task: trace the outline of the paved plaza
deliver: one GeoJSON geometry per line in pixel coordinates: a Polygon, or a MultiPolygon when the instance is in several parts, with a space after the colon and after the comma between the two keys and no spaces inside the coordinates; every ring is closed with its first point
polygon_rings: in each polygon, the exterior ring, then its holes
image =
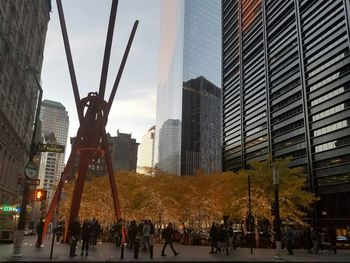
{"type": "MultiPolygon", "coordinates": [[[[175,262],[179,261],[184,262],[265,262],[350,262],[350,250],[339,250],[336,255],[331,254],[326,250],[317,255],[311,255],[303,250],[295,250],[294,256],[287,255],[285,250],[282,254],[282,259],[278,260],[275,259],[275,251],[272,249],[254,249],[252,257],[249,248],[240,248],[231,252],[229,256],[225,255],[217,255],[209,254],[210,248],[206,246],[175,245],[175,249],[180,253],[176,258],[168,246],[166,250],[167,257],[160,257],[162,244],[155,244],[154,255],[153,261],[149,258],[149,254],[141,251],[137,260],[133,259],[133,251],[125,248],[124,259],[120,260],[120,249],[109,243],[101,243],[96,246],[89,249],[89,256],[80,256],[81,246],[78,244],[77,251],[78,256],[71,258],[68,256],[69,252],[69,245],[59,243],[54,245],[53,257],[51,261],[69,261],[80,262],[84,261],[91,262],[97,261],[102,262],[106,262],[125,261],[129,262],[134,261],[140,262],[144,261],[161,262],[167,262],[165,261],[175,262]]],[[[44,241],[44,246],[40,248],[35,248],[35,237],[25,237],[23,244],[22,251],[23,257],[18,261],[25,261],[42,262],[49,261],[50,254],[51,240],[44,241]]],[[[5,262],[12,261],[11,256],[13,244],[0,244],[0,261],[5,262]]]]}

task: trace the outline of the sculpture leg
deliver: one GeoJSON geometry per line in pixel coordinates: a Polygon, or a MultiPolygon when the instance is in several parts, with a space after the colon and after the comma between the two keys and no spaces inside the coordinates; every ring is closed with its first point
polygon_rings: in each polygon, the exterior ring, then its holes
{"type": "Polygon", "coordinates": [[[65,243],[68,243],[70,237],[68,233],[68,229],[73,220],[78,216],[80,207],[81,201],[84,185],[85,180],[88,168],[89,161],[90,155],[89,153],[82,152],[80,157],[78,173],[73,192],[72,200],[70,209],[70,213],[68,223],[66,226],[65,243]]]}
{"type": "Polygon", "coordinates": [[[55,212],[56,209],[59,204],[59,198],[63,188],[62,183],[67,179],[73,167],[74,163],[76,159],[76,151],[79,146],[77,143],[75,143],[69,157],[66,165],[63,172],[62,171],[61,177],[59,183],[62,187],[58,187],[55,192],[54,196],[51,202],[48,212],[46,216],[45,221],[43,232],[42,240],[44,240],[46,236],[48,229],[48,227],[54,216],[55,212]]]}
{"type": "Polygon", "coordinates": [[[116,182],[115,181],[113,168],[112,164],[112,160],[110,155],[108,142],[107,137],[105,131],[103,137],[102,143],[103,141],[103,147],[105,151],[105,155],[108,173],[111,189],[114,208],[117,221],[121,216],[120,205],[119,198],[116,186],[116,182]]]}

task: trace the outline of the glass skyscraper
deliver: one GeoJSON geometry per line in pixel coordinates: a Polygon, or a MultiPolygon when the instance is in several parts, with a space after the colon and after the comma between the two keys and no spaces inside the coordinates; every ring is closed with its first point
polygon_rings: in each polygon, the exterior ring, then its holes
{"type": "Polygon", "coordinates": [[[162,0],[161,5],[161,35],[160,46],[159,79],[157,95],[156,126],[156,166],[161,169],[170,173],[181,175],[194,175],[198,169],[208,173],[221,170],[221,5],[219,0],[162,0]]]}
{"type": "Polygon", "coordinates": [[[322,226],[336,226],[345,228],[350,219],[350,66],[349,46],[350,6],[349,1],[337,0],[328,1],[314,0],[222,0],[223,18],[223,160],[223,171],[233,171],[248,167],[251,160],[266,160],[270,154],[275,158],[292,157],[291,167],[302,167],[307,175],[310,190],[321,198],[316,205],[315,221],[322,226]]]}
{"type": "MultiPolygon", "coordinates": [[[[69,122],[69,118],[68,113],[65,108],[61,103],[49,100],[44,100],[41,104],[40,118],[42,125],[42,131],[45,137],[46,142],[54,144],[63,145],[66,147],[68,135],[69,122]]],[[[53,190],[54,190],[60,179],[61,173],[63,172],[64,168],[65,153],[59,153],[47,152],[44,182],[43,184],[44,188],[48,190],[49,199],[51,199],[51,194],[54,194],[53,190]]]]}

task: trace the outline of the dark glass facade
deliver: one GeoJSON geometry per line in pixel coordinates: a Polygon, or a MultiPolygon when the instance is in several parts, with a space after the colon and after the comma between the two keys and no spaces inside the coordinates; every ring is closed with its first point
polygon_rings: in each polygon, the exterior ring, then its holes
{"type": "Polygon", "coordinates": [[[350,69],[349,42],[349,20],[350,8],[349,1],[337,0],[329,1],[309,0],[222,0],[223,18],[223,171],[238,170],[249,165],[252,160],[266,160],[269,154],[275,157],[292,157],[291,166],[303,167],[309,179],[310,190],[322,197],[317,206],[318,221],[325,225],[335,223],[343,225],[350,220],[350,69]],[[343,202],[331,202],[340,198],[343,202]]]}
{"type": "Polygon", "coordinates": [[[156,166],[169,173],[180,175],[194,175],[197,169],[208,173],[221,170],[221,100],[215,95],[217,91],[210,93],[211,91],[221,88],[221,4],[219,0],[161,0],[161,9],[160,49],[159,64],[159,77],[157,93],[156,126],[156,166]]]}
{"type": "Polygon", "coordinates": [[[182,118],[181,163],[181,170],[183,174],[190,175],[196,174],[197,170],[201,170],[207,174],[213,171],[218,171],[221,169],[220,162],[216,161],[221,159],[221,137],[212,135],[218,135],[218,128],[221,124],[221,110],[221,89],[203,77],[195,78],[183,83],[183,102],[182,109],[184,113],[182,118]]]}

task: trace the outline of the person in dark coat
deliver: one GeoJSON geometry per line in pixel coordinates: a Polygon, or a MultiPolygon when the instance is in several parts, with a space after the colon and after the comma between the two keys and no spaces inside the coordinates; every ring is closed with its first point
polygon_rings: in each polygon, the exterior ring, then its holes
{"type": "Polygon", "coordinates": [[[161,256],[166,256],[165,251],[166,246],[169,244],[175,256],[177,256],[179,253],[175,251],[175,250],[172,243],[173,243],[174,237],[174,230],[172,226],[172,223],[169,223],[167,227],[163,230],[162,235],[162,236],[165,240],[165,242],[162,251],[161,256]]]}
{"type": "Polygon", "coordinates": [[[217,243],[217,236],[218,230],[216,226],[215,222],[213,222],[209,233],[210,234],[211,246],[211,250],[210,252],[211,254],[215,253],[214,249],[215,247],[216,251],[218,250],[217,243]]]}
{"type": "Polygon", "coordinates": [[[41,217],[37,225],[37,232],[38,238],[36,243],[36,247],[39,248],[41,247],[42,242],[42,238],[44,226],[44,222],[42,217],[41,217]]]}
{"type": "Polygon", "coordinates": [[[337,253],[336,248],[336,233],[335,229],[331,228],[329,229],[328,230],[327,237],[330,244],[330,251],[334,253],[335,254],[337,253]]]}
{"type": "Polygon", "coordinates": [[[88,256],[88,250],[90,241],[91,229],[91,224],[88,219],[85,219],[82,226],[81,236],[82,240],[82,249],[81,256],[83,256],[84,252],[84,248],[85,250],[85,255],[88,256]]]}
{"type": "Polygon", "coordinates": [[[92,246],[96,246],[97,244],[97,239],[100,233],[101,227],[98,221],[94,217],[91,223],[91,244],[92,246]]]}
{"type": "Polygon", "coordinates": [[[68,229],[70,236],[71,241],[70,246],[70,257],[78,256],[75,253],[78,240],[79,240],[81,232],[81,228],[79,218],[78,216],[75,220],[73,220],[68,229]]]}

